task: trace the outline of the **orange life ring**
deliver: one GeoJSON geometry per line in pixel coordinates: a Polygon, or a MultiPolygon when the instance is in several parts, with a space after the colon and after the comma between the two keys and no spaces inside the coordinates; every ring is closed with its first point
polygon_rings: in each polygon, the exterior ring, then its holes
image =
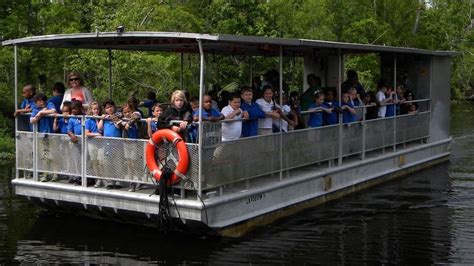
{"type": "Polygon", "coordinates": [[[155,153],[156,145],[162,143],[165,138],[169,142],[174,144],[178,152],[179,157],[177,165],[173,172],[171,179],[168,181],[168,185],[173,185],[179,182],[183,176],[187,173],[189,161],[189,157],[187,148],[186,144],[183,140],[179,134],[169,129],[162,129],[155,132],[150,139],[146,146],[146,150],[145,154],[146,164],[148,169],[152,174],[154,178],[158,181],[160,180],[162,173],[155,157],[155,153]]]}

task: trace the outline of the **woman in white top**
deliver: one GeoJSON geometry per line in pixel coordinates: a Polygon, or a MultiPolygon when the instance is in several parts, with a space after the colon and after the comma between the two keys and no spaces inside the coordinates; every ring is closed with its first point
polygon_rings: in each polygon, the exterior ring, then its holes
{"type": "Polygon", "coordinates": [[[90,91],[85,87],[83,86],[84,82],[80,74],[76,72],[70,72],[67,78],[69,86],[69,89],[65,92],[62,103],[61,104],[61,109],[62,107],[64,102],[69,101],[69,102],[74,99],[80,101],[82,104],[83,108],[87,109],[89,104],[92,100],[92,95],[90,91]]]}
{"type": "Polygon", "coordinates": [[[261,119],[260,118],[258,122],[259,126],[259,135],[264,135],[273,133],[272,132],[273,118],[278,119],[280,118],[279,106],[273,100],[273,93],[271,85],[265,85],[263,88],[263,98],[258,99],[256,102],[264,113],[266,114],[266,118],[261,119]]]}

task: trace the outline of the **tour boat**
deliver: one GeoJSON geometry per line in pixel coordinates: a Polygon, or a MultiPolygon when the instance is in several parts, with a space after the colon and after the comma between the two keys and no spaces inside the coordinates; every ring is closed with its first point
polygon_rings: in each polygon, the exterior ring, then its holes
{"type": "MultiPolygon", "coordinates": [[[[291,39],[233,35],[168,32],[122,32],[121,31],[35,36],[3,41],[4,46],[14,46],[15,103],[18,103],[18,49],[93,49],[109,51],[110,94],[112,90],[112,56],[115,51],[149,51],[175,54],[180,57],[183,68],[183,55],[196,55],[200,72],[199,88],[200,100],[209,89],[205,80],[207,62],[215,55],[241,58],[249,64],[249,83],[254,74],[253,63],[264,58],[274,58],[278,65],[280,91],[283,86],[284,60],[296,58],[301,62],[301,85],[306,88],[305,78],[309,73],[321,77],[322,87],[335,88],[339,96],[345,71],[344,60],[347,56],[371,54],[378,57],[381,77],[395,88],[402,74],[409,78],[409,84],[405,84],[416,96],[417,112],[369,120],[365,118],[365,106],[360,107],[360,119],[356,122],[331,125],[243,138],[222,142],[221,137],[222,123],[231,123],[225,120],[217,123],[205,122],[200,118],[196,125],[200,131],[197,143],[185,143],[178,154],[174,141],[159,144],[167,148],[171,168],[186,160],[183,170],[165,196],[169,203],[168,213],[181,230],[197,233],[216,233],[223,236],[240,236],[255,228],[314,206],[439,163],[449,159],[451,139],[450,134],[450,85],[451,59],[456,53],[449,51],[434,51],[412,48],[303,39],[291,39]]],[[[156,226],[160,216],[160,195],[156,194],[159,175],[151,173],[146,164],[147,160],[157,160],[146,156],[147,146],[157,144],[147,139],[130,139],[80,136],[78,143],[72,145],[67,135],[38,133],[35,125],[31,131],[23,125],[24,119],[16,117],[16,177],[12,180],[16,193],[49,209],[128,223],[156,226]],[[146,188],[130,193],[126,186],[121,189],[96,188],[87,184],[91,179],[98,180],[142,183],[146,188]],[[102,169],[91,167],[88,148],[89,142],[108,148],[101,161],[102,169]],[[124,147],[134,151],[133,171],[126,168],[124,147]],[[65,177],[57,182],[39,182],[40,174],[55,174],[65,177]],[[82,185],[76,186],[67,182],[69,176],[81,177],[82,185]]]]}

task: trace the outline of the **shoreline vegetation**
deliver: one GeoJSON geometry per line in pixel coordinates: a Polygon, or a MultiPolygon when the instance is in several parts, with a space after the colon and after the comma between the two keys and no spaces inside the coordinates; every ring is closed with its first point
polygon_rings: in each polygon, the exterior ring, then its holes
{"type": "MultiPolygon", "coordinates": [[[[165,31],[248,35],[287,38],[301,38],[356,43],[455,51],[460,55],[453,57],[451,81],[451,98],[474,100],[474,46],[473,21],[471,11],[474,4],[471,0],[392,1],[372,0],[343,1],[323,0],[306,1],[290,0],[254,1],[228,1],[220,0],[198,1],[135,1],[123,0],[101,1],[80,0],[76,1],[3,1],[0,6],[0,41],[38,35],[92,32],[114,32],[119,25],[123,25],[126,31],[165,31]]],[[[65,80],[65,73],[76,71],[83,75],[86,87],[92,90],[95,100],[102,101],[108,97],[108,52],[95,50],[43,49],[20,48],[18,52],[18,93],[20,102],[22,85],[32,83],[42,92],[51,97],[51,87],[56,82],[65,80]]],[[[113,50],[113,97],[115,102],[123,102],[131,94],[142,101],[150,90],[156,91],[158,101],[165,102],[172,91],[180,86],[180,56],[175,54],[119,51],[113,50]]],[[[14,124],[12,115],[14,108],[14,85],[13,48],[0,46],[0,141],[0,162],[14,158],[14,124]]],[[[224,88],[229,84],[247,84],[250,71],[248,58],[211,55],[206,59],[208,63],[206,85],[210,88],[224,88]]],[[[367,90],[375,90],[380,62],[376,55],[349,55],[344,58],[344,69],[356,69],[359,75],[359,80],[367,90]]],[[[199,61],[195,54],[184,54],[183,86],[193,97],[198,93],[199,75],[199,61]]],[[[302,91],[302,58],[286,57],[283,76],[290,90],[302,91]]],[[[253,58],[253,73],[258,76],[279,65],[275,58],[253,58]]]]}

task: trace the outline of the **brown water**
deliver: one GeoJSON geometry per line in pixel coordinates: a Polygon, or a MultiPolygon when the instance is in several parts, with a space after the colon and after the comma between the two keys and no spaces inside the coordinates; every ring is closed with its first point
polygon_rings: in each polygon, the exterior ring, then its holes
{"type": "Polygon", "coordinates": [[[96,263],[131,264],[148,263],[193,264],[254,264],[292,264],[319,263],[323,264],[388,263],[408,264],[457,263],[474,264],[474,103],[453,105],[452,122],[453,141],[451,162],[440,165],[312,209],[257,230],[243,238],[235,239],[198,239],[181,235],[164,235],[155,230],[71,216],[58,216],[33,206],[24,199],[14,195],[9,181],[14,174],[12,165],[1,166],[0,183],[0,264],[23,263],[96,263]]]}

